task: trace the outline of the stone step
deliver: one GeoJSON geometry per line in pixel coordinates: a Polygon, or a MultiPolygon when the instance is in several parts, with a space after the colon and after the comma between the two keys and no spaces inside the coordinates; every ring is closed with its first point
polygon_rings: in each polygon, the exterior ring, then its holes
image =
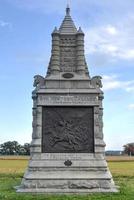
{"type": "MultiPolygon", "coordinates": [[[[32,160],[29,162],[29,166],[30,168],[35,167],[33,168],[38,167],[36,168],[40,167],[38,168],[56,167],[62,167],[67,168],[67,166],[65,164],[65,160],[44,160],[40,161],[42,160],[38,161],[36,160],[32,160]]],[[[103,160],[91,160],[87,161],[87,160],[82,161],[78,160],[74,160],[70,161],[73,163],[70,166],[71,168],[76,167],[92,168],[96,167],[101,168],[105,168],[107,167],[107,163],[103,160]]]]}
{"type": "Polygon", "coordinates": [[[115,192],[114,193],[118,192],[117,188],[115,187],[112,188],[112,187],[108,189],[103,188],[99,188],[87,189],[59,189],[43,188],[35,188],[25,189],[21,188],[17,190],[17,192],[24,193],[40,193],[53,194],[51,193],[56,194],[80,194],[84,193],[82,194],[97,193],[101,193],[99,192],[106,193],[111,193],[115,192]]]}
{"type": "Polygon", "coordinates": [[[74,180],[90,180],[94,179],[95,180],[102,179],[108,180],[112,178],[111,173],[108,171],[78,171],[65,171],[57,170],[55,171],[29,171],[25,173],[24,178],[27,179],[31,180],[32,179],[43,180],[41,179],[48,180],[53,180],[57,179],[62,180],[66,179],[67,180],[71,179],[74,180]]]}
{"type": "Polygon", "coordinates": [[[24,183],[23,187],[26,188],[46,188],[63,189],[69,188],[72,189],[86,189],[101,188],[110,189],[108,188],[114,187],[114,182],[111,181],[113,180],[26,180],[24,183]]]}
{"type": "Polygon", "coordinates": [[[65,167],[67,168],[63,167],[55,167],[57,168],[53,167],[48,167],[44,168],[44,167],[39,168],[35,167],[31,167],[30,169],[29,167],[29,171],[32,171],[34,173],[36,171],[42,172],[47,171],[48,172],[52,170],[53,171],[66,171],[64,172],[69,171],[91,171],[89,172],[94,171],[108,171],[108,168],[99,168],[97,167],[91,168],[87,167],[89,168],[81,167],[77,168],[79,167],[75,168],[77,167],[65,167]]]}

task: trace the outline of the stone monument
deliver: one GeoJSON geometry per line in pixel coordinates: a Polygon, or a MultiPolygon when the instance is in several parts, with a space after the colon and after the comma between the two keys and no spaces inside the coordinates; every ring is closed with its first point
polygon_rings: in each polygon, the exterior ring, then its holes
{"type": "Polygon", "coordinates": [[[66,11],[66,15],[59,29],[55,28],[52,34],[52,50],[46,78],[39,75],[34,76],[34,87],[36,87],[32,94],[33,102],[33,130],[31,146],[31,154],[28,168],[25,173],[20,187],[16,190],[19,192],[42,193],[80,193],[103,192],[118,192],[114,183],[106,163],[104,155],[105,149],[105,144],[103,140],[103,108],[102,104],[103,96],[101,78],[100,76],[90,77],[84,53],[84,34],[81,28],[77,30],[70,15],[70,9],[68,5],[66,11]]]}

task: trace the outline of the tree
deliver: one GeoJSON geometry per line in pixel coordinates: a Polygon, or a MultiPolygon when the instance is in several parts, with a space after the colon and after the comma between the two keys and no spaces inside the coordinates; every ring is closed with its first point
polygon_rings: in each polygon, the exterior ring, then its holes
{"type": "Polygon", "coordinates": [[[21,145],[16,141],[9,141],[7,142],[6,142],[0,145],[1,153],[3,155],[18,155],[20,150],[21,145]]]}
{"type": "Polygon", "coordinates": [[[30,155],[30,144],[29,143],[25,143],[24,146],[25,151],[25,155],[30,155]]]}
{"type": "Polygon", "coordinates": [[[129,143],[123,146],[124,148],[124,153],[128,154],[130,157],[130,155],[134,156],[134,143],[129,143]]]}
{"type": "Polygon", "coordinates": [[[23,144],[25,145],[21,145],[16,141],[10,141],[6,142],[0,145],[0,154],[5,155],[30,155],[30,144],[28,143],[23,144]]]}

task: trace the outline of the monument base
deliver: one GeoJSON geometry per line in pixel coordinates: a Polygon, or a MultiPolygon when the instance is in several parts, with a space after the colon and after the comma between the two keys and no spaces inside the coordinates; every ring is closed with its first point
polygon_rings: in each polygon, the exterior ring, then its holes
{"type": "Polygon", "coordinates": [[[45,85],[41,86],[39,90],[36,89],[33,93],[33,130],[31,147],[30,152],[31,158],[29,162],[27,171],[24,175],[21,186],[17,188],[17,192],[32,193],[45,193],[68,194],[84,194],[96,192],[116,192],[118,191],[115,185],[106,163],[104,155],[105,149],[105,144],[103,140],[103,108],[102,104],[103,96],[103,92],[96,86],[91,84],[96,77],[91,80],[84,78],[76,80],[54,80],[50,77],[45,80],[45,85]],[[55,88],[51,88],[54,84],[55,88]]]}
{"type": "Polygon", "coordinates": [[[17,188],[17,192],[28,193],[43,193],[66,194],[85,194],[97,192],[105,192],[103,193],[112,192],[118,192],[118,191],[112,179],[112,177],[108,169],[107,164],[104,158],[101,154],[90,154],[86,153],[76,154],[64,154],[56,153],[58,154],[52,153],[54,154],[42,154],[40,159],[37,157],[29,161],[29,167],[24,176],[21,186],[17,188]],[[65,166],[65,157],[66,161],[70,166],[65,166]],[[72,161],[68,163],[67,161],[72,161]]]}

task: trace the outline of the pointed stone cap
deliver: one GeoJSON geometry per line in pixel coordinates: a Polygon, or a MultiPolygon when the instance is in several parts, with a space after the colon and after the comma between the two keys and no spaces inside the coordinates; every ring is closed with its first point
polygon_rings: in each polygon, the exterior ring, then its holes
{"type": "Polygon", "coordinates": [[[66,10],[66,15],[61,25],[59,30],[60,34],[76,34],[77,32],[77,31],[76,27],[70,15],[70,8],[68,4],[66,10]]]}
{"type": "Polygon", "coordinates": [[[55,34],[59,34],[59,32],[56,26],[54,30],[52,33],[52,35],[55,34]]]}
{"type": "Polygon", "coordinates": [[[81,28],[80,26],[77,32],[77,34],[81,34],[84,35],[84,33],[81,28]]]}

